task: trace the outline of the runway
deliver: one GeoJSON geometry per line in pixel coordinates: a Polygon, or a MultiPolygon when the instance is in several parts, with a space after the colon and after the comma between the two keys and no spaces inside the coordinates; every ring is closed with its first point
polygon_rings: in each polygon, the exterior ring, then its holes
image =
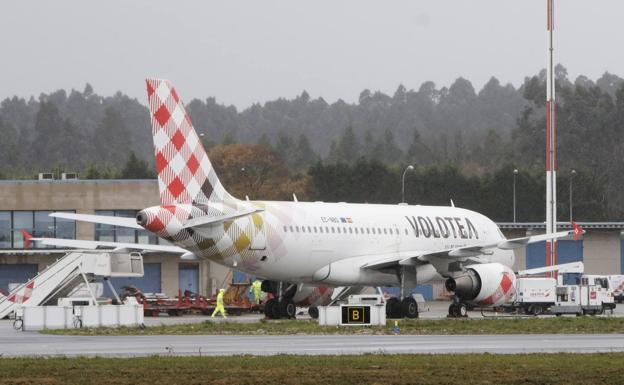
{"type": "Polygon", "coordinates": [[[372,336],[368,335],[274,336],[91,336],[58,336],[44,335],[34,332],[19,332],[5,328],[3,323],[0,333],[0,353],[4,357],[47,356],[103,356],[116,357],[162,355],[269,355],[284,354],[311,355],[334,354],[338,355],[374,353],[383,354],[449,354],[472,353],[509,354],[515,353],[560,352],[590,353],[603,352],[624,352],[624,334],[576,335],[493,335],[443,336],[372,336]]]}
{"type": "MultiPolygon", "coordinates": [[[[410,354],[490,353],[497,354],[552,352],[575,352],[579,353],[608,352],[624,352],[624,334],[526,335],[509,335],[429,336],[404,335],[392,336],[354,335],[237,336],[214,336],[204,335],[170,336],[57,336],[28,332],[14,331],[11,320],[0,320],[0,354],[4,357],[37,356],[113,356],[182,355],[238,355],[242,354],[261,355],[290,354],[310,355],[321,354],[363,354],[367,353],[410,354]]],[[[144,322],[149,326],[166,324],[205,322],[206,316],[186,316],[182,317],[147,317],[144,322]]],[[[446,302],[435,301],[427,304],[427,311],[420,314],[422,319],[439,319],[444,317],[448,306],[446,302]]],[[[239,317],[229,317],[229,322],[258,322],[263,316],[255,313],[239,317]]],[[[614,316],[624,316],[624,306],[619,306],[614,316]]],[[[479,311],[470,312],[471,318],[483,318],[479,311]]],[[[217,318],[214,322],[223,322],[217,318]]]]}

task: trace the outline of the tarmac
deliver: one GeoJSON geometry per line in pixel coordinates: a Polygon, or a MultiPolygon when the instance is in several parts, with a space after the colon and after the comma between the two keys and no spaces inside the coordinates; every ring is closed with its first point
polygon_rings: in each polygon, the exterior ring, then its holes
{"type": "MultiPolygon", "coordinates": [[[[624,352],[624,334],[596,334],[510,335],[452,335],[436,336],[398,335],[394,336],[360,335],[304,335],[282,336],[211,336],[207,335],[175,336],[162,335],[154,336],[59,336],[13,330],[12,320],[0,320],[0,357],[98,356],[117,357],[160,355],[164,356],[185,355],[205,356],[228,355],[265,355],[288,354],[298,355],[389,354],[442,354],[487,353],[493,354],[570,352],[579,353],[624,352]]],[[[185,323],[194,323],[206,320],[206,316],[165,317],[145,317],[146,325],[185,323]]],[[[429,311],[421,312],[421,319],[446,317],[447,302],[432,302],[427,304],[429,311]]],[[[263,317],[257,313],[238,317],[227,317],[230,322],[254,322],[263,317]]],[[[475,318],[484,317],[479,311],[471,311],[468,316],[475,318]]],[[[619,306],[614,316],[624,316],[624,306],[619,306]]],[[[484,313],[485,316],[497,316],[493,313],[484,313]]]]}

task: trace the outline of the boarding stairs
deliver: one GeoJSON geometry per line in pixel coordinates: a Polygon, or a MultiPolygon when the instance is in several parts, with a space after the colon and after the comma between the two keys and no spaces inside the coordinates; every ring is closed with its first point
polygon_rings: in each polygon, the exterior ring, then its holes
{"type": "Polygon", "coordinates": [[[0,297],[0,319],[4,318],[22,306],[56,305],[57,299],[69,296],[76,288],[84,283],[90,292],[93,303],[98,304],[89,284],[102,276],[116,294],[108,278],[115,277],[143,277],[143,256],[137,252],[108,252],[93,250],[72,251],[56,261],[27,282],[14,289],[6,296],[0,297]]]}

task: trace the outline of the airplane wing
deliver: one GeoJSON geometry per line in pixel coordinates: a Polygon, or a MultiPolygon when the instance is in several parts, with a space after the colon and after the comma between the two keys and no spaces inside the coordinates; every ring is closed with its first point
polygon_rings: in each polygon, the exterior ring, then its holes
{"type": "Polygon", "coordinates": [[[130,228],[139,229],[143,230],[143,227],[137,224],[135,218],[122,217],[97,215],[57,212],[56,212],[49,214],[49,216],[59,218],[95,223],[111,225],[130,228]]]}
{"type": "Polygon", "coordinates": [[[94,249],[103,248],[122,249],[148,251],[156,251],[173,253],[178,254],[183,254],[190,253],[186,250],[177,246],[167,245],[162,245],[142,244],[130,243],[110,242],[66,239],[50,238],[32,238],[32,241],[39,242],[45,245],[56,246],[78,249],[94,249]]]}
{"type": "Polygon", "coordinates": [[[367,269],[380,270],[399,265],[417,265],[429,262],[437,258],[451,260],[461,260],[471,258],[477,259],[482,256],[486,255],[494,249],[511,250],[523,247],[529,244],[548,240],[561,238],[576,234],[574,230],[569,230],[556,233],[517,238],[506,240],[496,243],[480,244],[450,249],[429,251],[422,251],[402,252],[397,254],[381,255],[364,263],[361,268],[367,269]]]}

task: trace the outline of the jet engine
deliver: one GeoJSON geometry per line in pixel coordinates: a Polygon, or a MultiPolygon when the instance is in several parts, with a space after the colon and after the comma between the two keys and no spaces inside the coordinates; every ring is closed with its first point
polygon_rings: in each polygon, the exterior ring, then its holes
{"type": "Polygon", "coordinates": [[[452,292],[463,302],[467,302],[483,306],[496,306],[511,301],[515,292],[515,285],[516,277],[513,271],[508,267],[499,263],[490,263],[486,264],[477,264],[471,265],[463,272],[446,280],[445,285],[446,289],[452,292]]]}

